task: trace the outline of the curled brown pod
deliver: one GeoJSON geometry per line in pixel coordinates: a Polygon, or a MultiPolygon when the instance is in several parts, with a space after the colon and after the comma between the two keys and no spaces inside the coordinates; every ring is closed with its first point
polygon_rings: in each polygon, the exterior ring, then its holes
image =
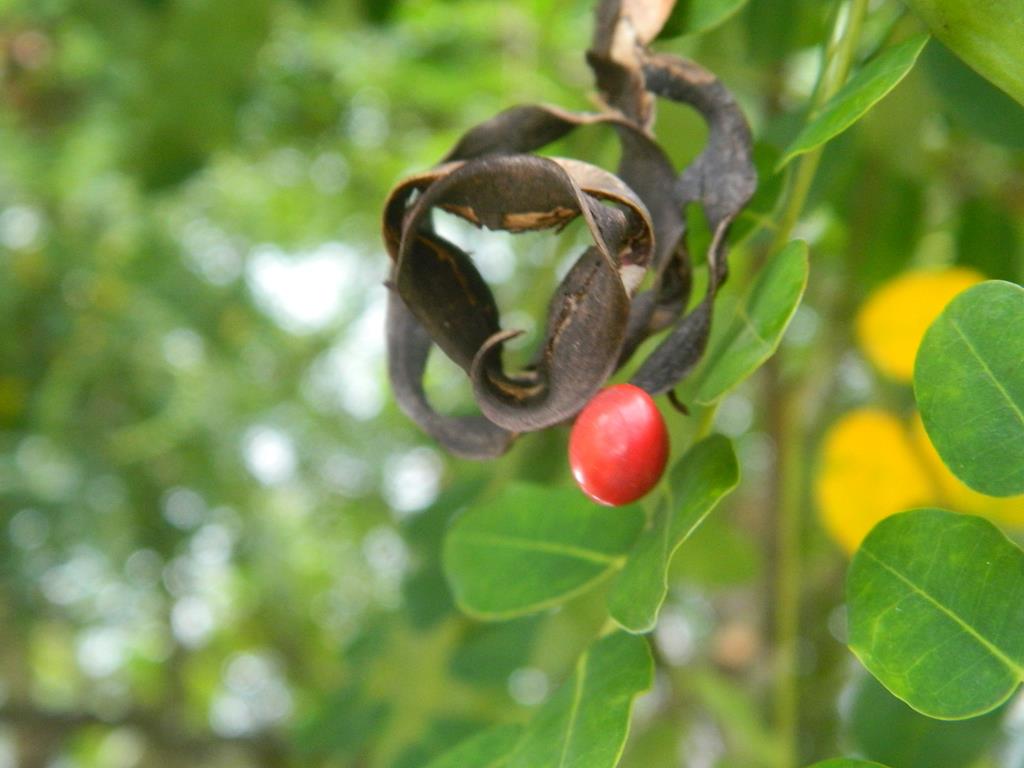
{"type": "MultiPolygon", "coordinates": [[[[638,197],[613,174],[579,161],[517,154],[497,155],[448,163],[397,188],[386,208],[385,237],[393,263],[390,287],[427,336],[470,375],[476,400],[486,420],[512,433],[540,429],[571,418],[615,369],[625,336],[631,297],[653,256],[653,228],[647,210],[638,197]],[[506,373],[501,360],[501,345],[516,331],[501,329],[493,295],[467,254],[431,230],[431,210],[442,209],[481,227],[516,232],[562,227],[577,216],[585,221],[594,243],[582,253],[556,290],[549,307],[545,336],[535,361],[525,372],[506,373]]],[[[464,436],[448,438],[440,415],[434,413],[423,425],[440,441],[459,453],[464,436]]],[[[389,345],[398,355],[410,322],[404,315],[393,326],[389,345]]],[[[417,396],[417,407],[409,410],[412,418],[423,422],[423,401],[417,396]]],[[[422,372],[405,369],[391,372],[406,375],[422,372]]]]}
{"type": "Polygon", "coordinates": [[[756,184],[748,126],[732,95],[711,73],[692,62],[647,50],[672,8],[672,0],[604,0],[599,4],[593,45],[587,55],[606,109],[596,113],[574,113],[543,104],[513,107],[468,131],[436,168],[402,181],[391,194],[384,210],[384,240],[392,260],[388,328],[389,371],[398,402],[412,419],[453,453],[476,458],[499,456],[519,432],[541,429],[570,419],[645,340],[653,334],[668,331],[631,380],[653,395],[669,391],[699,363],[707,345],[717,290],[727,277],[726,240],[730,224],[752,195],[756,184]],[[478,226],[514,232],[561,227],[578,216],[585,220],[593,241],[558,286],[550,302],[544,339],[531,365],[513,374],[503,368],[502,347],[516,329],[502,329],[494,297],[467,253],[433,232],[431,211],[444,210],[478,226]],[[652,134],[656,97],[687,103],[699,111],[709,125],[707,145],[690,166],[678,174],[652,134]],[[427,401],[421,382],[431,345],[436,345],[469,375],[480,416],[454,418],[437,413],[427,401]],[[616,174],[579,161],[528,154],[583,125],[611,126],[622,145],[622,158],[616,174]],[[685,208],[700,205],[713,234],[706,258],[709,273],[704,298],[687,312],[692,281],[685,208]],[[655,272],[650,289],[635,293],[646,269],[655,272]]]}

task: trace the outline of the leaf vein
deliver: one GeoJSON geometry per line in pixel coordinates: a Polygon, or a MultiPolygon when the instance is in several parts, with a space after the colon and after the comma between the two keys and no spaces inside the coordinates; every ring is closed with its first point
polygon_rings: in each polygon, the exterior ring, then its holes
{"type": "Polygon", "coordinates": [[[737,311],[737,315],[756,340],[759,341],[764,349],[771,349],[772,343],[761,334],[758,328],[754,325],[753,321],[748,314],[745,306],[741,306],[737,311]]]}
{"type": "Polygon", "coordinates": [[[559,761],[558,768],[564,768],[570,745],[578,716],[586,674],[586,670],[589,659],[589,652],[584,654],[580,661],[575,683],[572,703],[562,749],[559,761]]]}
{"type": "Polygon", "coordinates": [[[469,543],[487,544],[493,546],[558,555],[603,565],[614,566],[621,562],[622,558],[602,552],[572,545],[554,542],[478,532],[462,532],[459,537],[469,543]]]}
{"type": "Polygon", "coordinates": [[[978,362],[990,380],[1006,401],[1015,414],[1020,424],[1024,427],[1024,409],[1017,403],[999,380],[961,327],[956,321],[951,319],[950,324],[960,337],[970,353],[978,362]]]}
{"type": "Polygon", "coordinates": [[[932,595],[921,588],[910,579],[866,548],[862,546],[860,551],[869,557],[907,586],[915,593],[922,597],[939,611],[952,620],[981,645],[994,657],[1017,675],[1019,679],[1024,679],[1024,668],[970,625],[963,618],[940,602],[932,595]]]}

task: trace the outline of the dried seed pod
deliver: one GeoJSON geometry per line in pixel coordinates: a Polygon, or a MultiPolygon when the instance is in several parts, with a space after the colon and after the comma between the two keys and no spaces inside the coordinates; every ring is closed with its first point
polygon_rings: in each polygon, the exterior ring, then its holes
{"type": "Polygon", "coordinates": [[[447,448],[461,455],[485,459],[502,453],[518,432],[544,428],[572,417],[648,336],[669,329],[668,334],[634,374],[631,382],[653,395],[671,390],[699,362],[707,345],[716,293],[728,274],[725,243],[729,227],[756,187],[749,129],[733,97],[713,75],[692,62],[646,49],[672,11],[673,0],[602,0],[598,8],[594,42],[587,56],[607,108],[599,113],[574,113],[541,104],[513,107],[467,132],[436,169],[406,179],[391,193],[384,214],[384,239],[393,262],[389,311],[389,369],[398,400],[405,412],[447,448]],[[502,366],[501,345],[517,332],[501,329],[493,296],[467,254],[432,231],[429,211],[440,208],[478,225],[512,232],[560,226],[579,215],[586,221],[594,242],[579,258],[550,301],[545,339],[533,364],[525,371],[509,375],[502,366]],[[710,127],[706,148],[680,175],[651,135],[656,96],[688,104],[700,112],[710,127]],[[420,384],[431,344],[436,344],[470,376],[481,417],[449,418],[433,411],[420,384]],[[616,130],[623,150],[617,176],[579,161],[535,157],[527,154],[583,125],[604,124],[616,130]],[[710,275],[705,297],[686,314],[692,280],[686,240],[685,208],[700,204],[714,234],[706,258],[710,275]],[[647,267],[656,273],[651,289],[633,295],[647,267]]]}
{"type": "MultiPolygon", "coordinates": [[[[431,176],[421,176],[398,188],[386,207],[385,238],[393,259],[392,287],[431,339],[470,375],[478,404],[489,421],[513,432],[539,429],[571,418],[616,368],[626,331],[631,297],[653,255],[653,229],[645,205],[613,174],[578,161],[522,155],[496,155],[446,164],[431,176]],[[583,217],[595,243],[582,254],[559,286],[550,305],[545,338],[533,367],[523,375],[508,375],[501,364],[501,346],[514,332],[500,330],[497,308],[490,290],[464,251],[430,231],[430,212],[438,207],[479,226],[511,232],[562,227],[573,218],[583,217]],[[412,203],[412,189],[421,193],[412,203]]],[[[395,346],[401,343],[397,330],[393,332],[395,346]]]]}

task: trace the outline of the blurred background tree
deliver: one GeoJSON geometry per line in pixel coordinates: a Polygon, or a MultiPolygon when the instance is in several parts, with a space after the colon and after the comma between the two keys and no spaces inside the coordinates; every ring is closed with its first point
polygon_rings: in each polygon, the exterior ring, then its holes
{"type": "MultiPolygon", "coordinates": [[[[450,516],[482,489],[512,478],[567,484],[564,430],[529,436],[500,461],[478,466],[442,455],[397,410],[388,395],[383,350],[386,257],[379,241],[379,207],[395,179],[436,162],[463,130],[513,103],[543,101],[585,110],[592,85],[583,56],[591,31],[591,0],[0,0],[0,767],[111,768],[194,766],[417,766],[483,724],[524,717],[556,687],[604,618],[600,597],[584,596],[554,613],[497,625],[476,624],[454,611],[438,565],[439,538],[450,516]]],[[[808,409],[814,454],[830,422],[853,406],[870,404],[909,416],[910,389],[873,368],[854,340],[853,315],[871,290],[910,267],[967,266],[987,276],[1020,281],[1024,246],[1024,111],[933,41],[908,79],[855,129],[829,146],[798,233],[812,245],[812,284],[785,340],[786,356],[725,400],[715,426],[737,442],[744,484],[700,531],[674,566],[672,594],[655,635],[659,672],[654,690],[640,705],[625,765],[770,766],[775,743],[765,711],[769,647],[773,471],[780,435],[772,398],[794,371],[820,370],[808,409]]],[[[833,5],[809,0],[750,0],[712,31],[663,44],[716,70],[748,111],[763,162],[762,192],[739,229],[735,283],[765,254],[765,223],[780,185],[771,165],[801,123],[833,5]]],[[[863,688],[842,643],[843,550],[808,520],[800,674],[804,756],[826,756],[852,740],[865,752],[879,729],[837,703],[840,690],[863,688]]],[[[479,237],[473,250],[503,305],[537,313],[564,253],[546,237],[479,237]]],[[[685,109],[664,107],[658,133],[679,163],[700,151],[703,125],[685,109]]],[[[989,750],[1000,720],[967,758],[981,765],[1024,766],[1024,727],[1018,719],[997,751],[989,750]]],[[[896,1],[875,4],[862,55],[895,28],[918,26],[896,1]]],[[[586,129],[554,150],[615,164],[613,137],[586,129]]],[[[448,409],[464,408],[470,396],[451,368],[434,360],[429,383],[448,409]]]]}

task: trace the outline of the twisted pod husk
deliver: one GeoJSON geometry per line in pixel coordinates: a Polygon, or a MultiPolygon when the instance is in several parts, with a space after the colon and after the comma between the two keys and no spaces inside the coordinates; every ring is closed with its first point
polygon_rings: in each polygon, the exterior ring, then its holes
{"type": "Polygon", "coordinates": [[[692,62],[647,49],[669,16],[675,0],[603,0],[598,7],[593,45],[587,56],[604,104],[600,113],[574,113],[541,104],[512,107],[467,132],[436,168],[401,181],[388,197],[383,216],[383,237],[392,262],[387,325],[389,374],[398,403],[404,412],[451,453],[480,460],[501,455],[519,433],[542,429],[573,417],[647,337],[670,329],[630,380],[654,396],[670,390],[699,363],[707,345],[716,293],[728,274],[726,238],[730,225],[757,187],[749,128],[732,95],[711,73],[692,62]],[[517,232],[560,227],[582,216],[592,240],[556,289],[549,306],[544,340],[530,367],[511,374],[502,367],[502,344],[520,332],[502,329],[493,294],[467,254],[432,230],[431,213],[437,207],[481,227],[517,232]],[[706,148],[680,175],[652,135],[655,96],[691,105],[701,113],[709,128],[706,148]],[[431,346],[436,345],[468,374],[481,415],[462,417],[439,414],[428,402],[422,383],[431,346]],[[616,131],[623,151],[617,175],[579,160],[529,155],[583,125],[604,124],[616,131]],[[693,272],[687,247],[685,209],[689,204],[700,204],[713,233],[707,254],[708,282],[704,298],[687,313],[693,272]],[[650,290],[636,292],[649,269],[655,274],[650,290]]]}

